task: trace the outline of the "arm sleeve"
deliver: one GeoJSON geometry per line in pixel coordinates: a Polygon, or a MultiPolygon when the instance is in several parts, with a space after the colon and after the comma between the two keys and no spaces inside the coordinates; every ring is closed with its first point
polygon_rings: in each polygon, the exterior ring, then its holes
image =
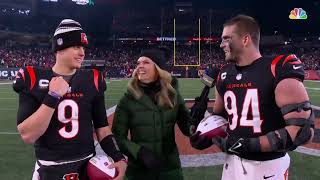
{"type": "Polygon", "coordinates": [[[185,136],[189,136],[191,135],[191,131],[192,125],[194,125],[196,124],[196,120],[192,119],[190,113],[190,112],[185,105],[185,102],[180,93],[178,89],[178,81],[175,79],[174,85],[177,93],[177,103],[178,107],[177,120],[177,124],[180,130],[185,136]]]}
{"type": "Polygon", "coordinates": [[[39,108],[41,104],[38,103],[35,99],[35,98],[25,92],[21,92],[20,94],[19,92],[19,105],[17,115],[17,125],[21,123],[30,116],[39,108]]]}
{"type": "Polygon", "coordinates": [[[93,124],[95,129],[103,127],[108,126],[108,122],[107,117],[105,105],[105,98],[104,93],[106,90],[106,83],[101,73],[99,76],[99,90],[93,101],[92,114],[93,120],[93,124]]]}
{"type": "Polygon", "coordinates": [[[189,136],[191,135],[191,131],[192,125],[196,125],[195,120],[192,119],[190,115],[190,111],[186,108],[185,103],[181,96],[179,94],[178,99],[179,106],[178,109],[178,113],[177,122],[178,126],[181,131],[185,136],[189,136]]]}
{"type": "Polygon", "coordinates": [[[29,77],[27,72],[25,68],[21,68],[18,72],[12,86],[14,91],[19,94],[19,102],[17,114],[17,125],[21,123],[30,116],[40,107],[41,103],[38,102],[35,97],[32,96],[29,89],[29,77]]]}
{"type": "Polygon", "coordinates": [[[114,135],[115,136],[121,151],[127,156],[136,159],[141,146],[133,142],[128,139],[128,132],[130,128],[129,125],[129,121],[130,113],[125,104],[126,104],[127,99],[123,97],[120,101],[116,109],[113,122],[112,131],[114,135]]]}
{"type": "Polygon", "coordinates": [[[282,80],[288,78],[294,78],[300,81],[303,81],[304,79],[304,74],[305,74],[302,62],[294,55],[292,54],[288,56],[283,56],[281,60],[276,64],[276,69],[275,73],[276,85],[282,80]]]}

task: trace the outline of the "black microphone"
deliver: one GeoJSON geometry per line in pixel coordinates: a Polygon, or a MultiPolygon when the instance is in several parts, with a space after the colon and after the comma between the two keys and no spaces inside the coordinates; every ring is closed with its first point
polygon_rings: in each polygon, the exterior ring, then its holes
{"type": "Polygon", "coordinates": [[[210,68],[206,74],[205,72],[201,78],[201,81],[205,86],[202,91],[201,96],[200,94],[200,99],[206,99],[207,96],[208,98],[208,94],[210,90],[210,88],[214,87],[214,86],[216,82],[216,80],[220,71],[220,69],[216,68],[212,68],[211,70],[210,68]]]}
{"type": "Polygon", "coordinates": [[[219,74],[220,69],[215,67],[213,68],[208,70],[206,74],[205,72],[201,78],[201,82],[206,85],[205,86],[202,91],[200,96],[199,96],[195,98],[195,102],[191,109],[191,117],[197,121],[197,125],[204,117],[204,115],[207,109],[207,104],[209,100],[208,97],[209,91],[210,93],[210,88],[214,87],[217,78],[219,74]]]}

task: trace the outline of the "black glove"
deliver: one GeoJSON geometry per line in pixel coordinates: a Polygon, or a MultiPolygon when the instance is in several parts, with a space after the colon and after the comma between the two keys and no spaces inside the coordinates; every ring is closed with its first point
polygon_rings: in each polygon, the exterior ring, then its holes
{"type": "Polygon", "coordinates": [[[218,146],[222,151],[227,153],[229,154],[233,154],[241,156],[241,155],[254,152],[261,152],[260,143],[259,138],[234,138],[230,137],[226,138],[216,137],[212,139],[213,143],[214,144],[218,146]]]}
{"type": "Polygon", "coordinates": [[[204,118],[205,113],[207,109],[207,106],[209,99],[207,96],[204,102],[200,102],[200,97],[196,97],[195,99],[195,103],[194,104],[191,108],[191,117],[197,121],[197,124],[195,125],[198,125],[200,121],[204,118]]]}
{"type": "Polygon", "coordinates": [[[197,132],[190,136],[189,141],[190,139],[190,144],[196,149],[201,150],[205,149],[209,147],[213,144],[212,140],[204,136],[200,136],[200,132],[198,130],[197,132]]]}
{"type": "Polygon", "coordinates": [[[143,146],[139,149],[137,156],[138,160],[143,162],[144,165],[149,169],[154,171],[158,171],[162,169],[163,165],[162,161],[158,158],[156,156],[152,151],[147,148],[143,146]]]}

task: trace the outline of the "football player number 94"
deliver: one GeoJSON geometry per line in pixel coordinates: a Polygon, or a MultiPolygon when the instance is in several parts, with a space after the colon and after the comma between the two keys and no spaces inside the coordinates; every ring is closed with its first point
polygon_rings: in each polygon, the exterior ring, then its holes
{"type": "MultiPolygon", "coordinates": [[[[260,116],[259,105],[258,90],[256,89],[247,89],[247,91],[244,100],[240,116],[240,126],[252,127],[254,133],[261,133],[261,125],[263,121],[260,116]],[[248,119],[248,115],[250,109],[252,115],[252,119],[248,119]]],[[[233,130],[237,128],[239,118],[238,114],[237,103],[237,99],[235,95],[232,91],[227,91],[224,96],[224,102],[227,106],[225,108],[228,114],[233,116],[229,125],[230,130],[233,130]]]]}
{"type": "Polygon", "coordinates": [[[78,104],[74,101],[69,99],[65,99],[59,103],[58,108],[57,115],[58,113],[58,120],[65,125],[59,130],[59,134],[63,137],[67,139],[73,138],[74,137],[78,134],[79,128],[79,120],[78,122],[79,109],[78,104]],[[67,118],[67,114],[66,112],[68,108],[68,112],[72,112],[71,113],[67,118]],[[67,124],[70,123],[71,123],[71,127],[67,129],[67,124]]]}

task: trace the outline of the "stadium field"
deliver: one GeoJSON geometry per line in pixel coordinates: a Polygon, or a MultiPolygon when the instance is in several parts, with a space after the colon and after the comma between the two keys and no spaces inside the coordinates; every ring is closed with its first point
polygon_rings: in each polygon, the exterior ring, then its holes
{"type": "MultiPolygon", "coordinates": [[[[15,179],[24,180],[30,180],[34,165],[34,153],[32,145],[27,145],[23,143],[16,129],[16,122],[15,118],[17,110],[17,95],[12,90],[10,83],[0,83],[0,180],[11,180],[15,179]]],[[[320,162],[320,153],[315,156],[303,154],[296,152],[291,152],[291,166],[289,172],[289,176],[291,180],[316,180],[320,179],[320,171],[318,170],[320,162]]],[[[216,166],[194,167],[184,167],[183,169],[184,175],[186,180],[217,180],[221,175],[222,168],[221,164],[216,166]]],[[[112,107],[117,104],[118,100],[122,96],[126,89],[127,84],[127,80],[107,80],[107,86],[106,99],[105,101],[108,108],[112,107]]],[[[179,79],[179,88],[183,97],[187,99],[196,97],[200,94],[203,86],[199,80],[195,79],[179,79]]],[[[320,106],[320,82],[305,81],[305,86],[311,99],[313,105],[320,106]]],[[[213,98],[213,91],[210,95],[210,98],[213,98]]]]}

